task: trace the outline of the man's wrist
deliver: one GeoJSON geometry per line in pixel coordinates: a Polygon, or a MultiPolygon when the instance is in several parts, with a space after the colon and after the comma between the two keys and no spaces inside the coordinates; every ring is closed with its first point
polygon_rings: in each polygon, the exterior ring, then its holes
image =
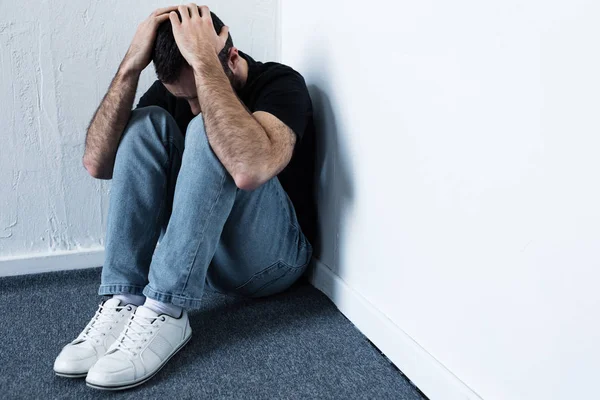
{"type": "Polygon", "coordinates": [[[191,66],[195,75],[196,79],[201,79],[205,77],[207,71],[209,71],[213,68],[221,65],[217,54],[213,51],[202,51],[198,56],[191,66]]]}
{"type": "Polygon", "coordinates": [[[130,77],[139,77],[140,76],[142,71],[137,68],[131,63],[126,59],[124,59],[122,63],[120,65],[118,69],[117,74],[118,75],[125,78],[130,77]]]}

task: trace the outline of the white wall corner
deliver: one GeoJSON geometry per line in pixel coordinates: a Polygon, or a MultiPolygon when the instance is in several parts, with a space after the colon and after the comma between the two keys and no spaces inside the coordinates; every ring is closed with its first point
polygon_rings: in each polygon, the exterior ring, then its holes
{"type": "Polygon", "coordinates": [[[404,373],[423,393],[431,399],[450,400],[481,400],[481,397],[477,394],[430,354],[397,325],[388,318],[336,274],[326,264],[314,258],[314,265],[310,277],[310,282],[318,289],[330,298],[340,311],[404,373]]]}

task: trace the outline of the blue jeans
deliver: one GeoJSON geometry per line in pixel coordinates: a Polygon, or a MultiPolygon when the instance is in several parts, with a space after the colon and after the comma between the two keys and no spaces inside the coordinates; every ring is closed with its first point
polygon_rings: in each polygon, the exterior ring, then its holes
{"type": "Polygon", "coordinates": [[[118,146],[111,185],[104,262],[98,295],[123,293],[142,294],[153,299],[187,308],[199,308],[205,286],[215,291],[257,297],[269,295],[285,290],[305,272],[312,255],[312,247],[299,226],[293,205],[276,176],[255,190],[245,191],[237,188],[234,181],[210,147],[201,113],[190,122],[184,136],[171,115],[161,108],[153,106],[134,110],[118,146]]]}

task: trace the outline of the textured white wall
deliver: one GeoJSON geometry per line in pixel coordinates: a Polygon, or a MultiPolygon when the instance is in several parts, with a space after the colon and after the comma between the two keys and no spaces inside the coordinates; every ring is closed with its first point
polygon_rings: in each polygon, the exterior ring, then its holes
{"type": "MultiPolygon", "coordinates": [[[[126,50],[139,22],[156,8],[179,2],[168,3],[163,0],[119,1],[115,0],[53,1],[26,0],[15,2],[0,0],[0,126],[2,130],[2,144],[0,150],[0,257],[25,256],[67,250],[79,250],[103,246],[110,183],[91,178],[81,164],[87,125],[106,90],[126,50]]],[[[279,41],[277,0],[221,0],[208,6],[228,25],[236,46],[260,60],[277,60],[279,41]]],[[[138,92],[138,98],[154,79],[154,72],[151,64],[143,74],[138,92]]]]}
{"type": "Polygon", "coordinates": [[[600,357],[599,286],[600,275],[600,117],[600,54],[598,50],[600,3],[594,0],[422,1],[347,1],[287,0],[282,3],[282,61],[296,67],[306,78],[315,100],[322,154],[320,205],[324,238],[320,258],[348,285],[366,299],[484,399],[598,399],[597,370],[600,357]]]}

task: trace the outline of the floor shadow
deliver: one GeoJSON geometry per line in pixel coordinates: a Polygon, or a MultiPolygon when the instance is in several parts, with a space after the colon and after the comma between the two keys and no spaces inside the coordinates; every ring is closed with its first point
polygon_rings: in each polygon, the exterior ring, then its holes
{"type": "Polygon", "coordinates": [[[191,329],[194,335],[182,353],[177,355],[165,367],[166,372],[157,376],[152,384],[160,385],[163,380],[169,380],[172,372],[188,370],[189,366],[195,363],[198,357],[209,357],[217,355],[221,352],[228,352],[239,346],[251,346],[255,343],[265,343],[261,340],[276,333],[292,333],[301,331],[312,325],[317,325],[322,318],[331,318],[336,311],[324,295],[315,296],[315,289],[307,283],[299,281],[284,292],[267,297],[255,299],[232,295],[227,295],[209,292],[204,295],[206,307],[189,312],[191,329]]]}

